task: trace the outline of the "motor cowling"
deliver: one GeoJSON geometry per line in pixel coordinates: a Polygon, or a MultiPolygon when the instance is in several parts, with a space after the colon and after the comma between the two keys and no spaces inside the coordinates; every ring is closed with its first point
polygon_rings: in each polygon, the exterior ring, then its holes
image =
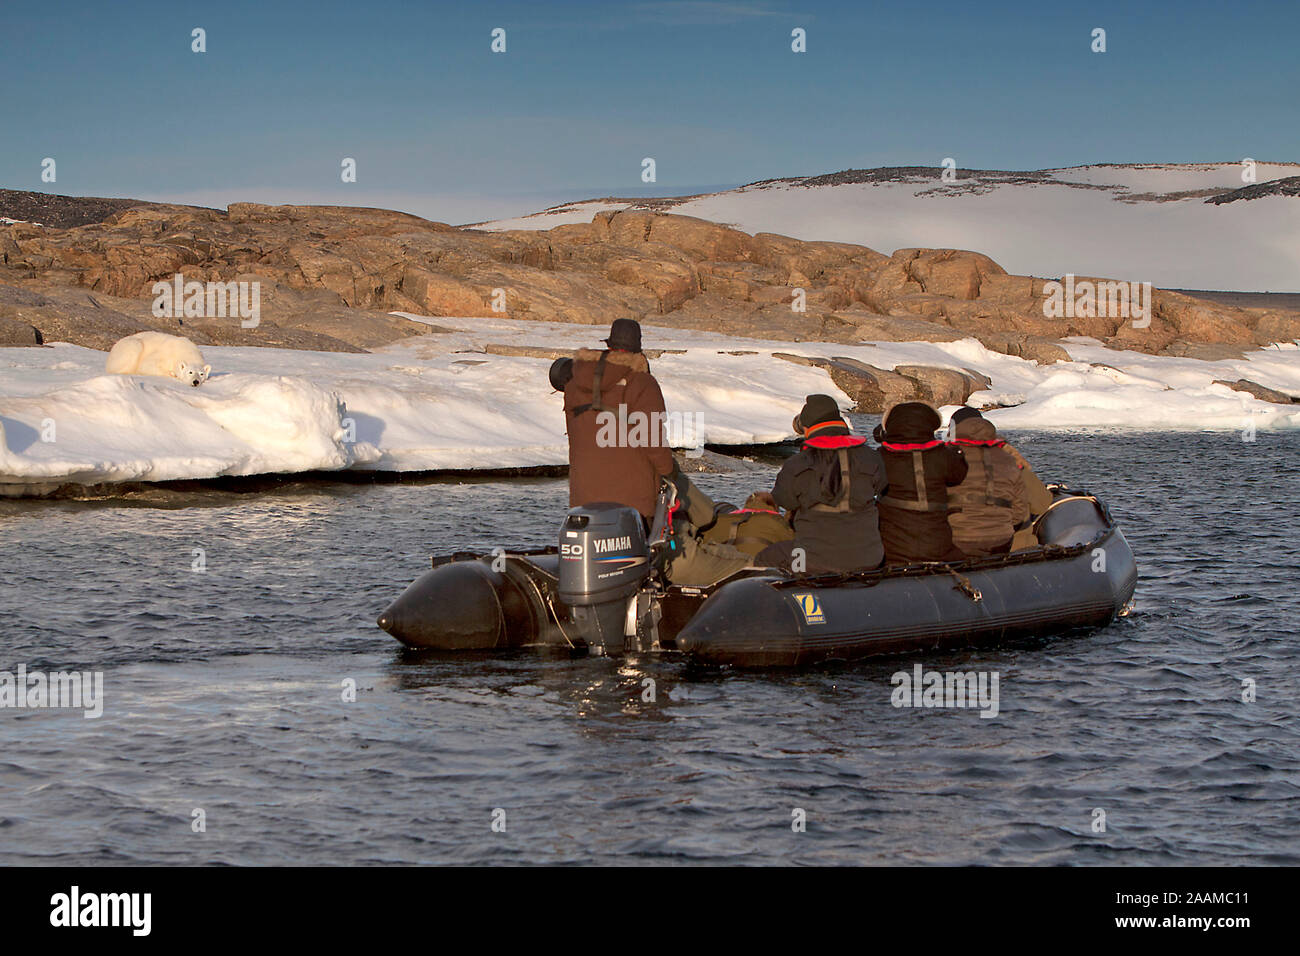
{"type": "Polygon", "coordinates": [[[614,503],[598,502],[570,509],[559,530],[558,598],[570,611],[570,623],[585,642],[610,653],[622,652],[630,621],[636,621],[636,597],[650,572],[649,554],[643,520],[635,509],[614,503]]]}

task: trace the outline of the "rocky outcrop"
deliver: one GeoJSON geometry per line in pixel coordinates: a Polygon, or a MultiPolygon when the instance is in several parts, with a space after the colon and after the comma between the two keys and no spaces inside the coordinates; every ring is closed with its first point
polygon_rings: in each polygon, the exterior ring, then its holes
{"type": "Polygon", "coordinates": [[[792,363],[826,370],[835,384],[855,402],[854,410],[863,413],[880,414],[899,402],[916,400],[925,401],[937,406],[966,403],[974,392],[990,388],[992,383],[988,377],[969,369],[957,370],[931,366],[901,365],[887,371],[849,357],[824,358],[777,352],[772,356],[792,363]]]}
{"type": "Polygon", "coordinates": [[[24,222],[33,222],[56,228],[67,228],[100,222],[113,214],[142,204],[138,200],[67,196],[6,189],[0,189],[0,216],[24,222]]]}
{"type": "Polygon", "coordinates": [[[29,288],[0,284],[0,326],[22,325],[31,331],[17,333],[18,341],[5,341],[1,344],[30,345],[60,340],[106,351],[121,338],[145,329],[184,335],[200,345],[268,346],[326,351],[357,352],[431,329],[387,314],[361,313],[365,321],[357,322],[355,312],[320,294],[263,286],[263,300],[279,301],[280,323],[263,318],[258,328],[244,329],[238,320],[211,318],[157,319],[151,312],[151,300],[127,299],[91,292],[79,287],[50,286],[39,292],[29,288]]]}
{"type": "Polygon", "coordinates": [[[34,346],[43,344],[43,338],[41,334],[35,327],[20,320],[0,316],[0,346],[7,347],[34,346]]]}
{"type": "Polygon", "coordinates": [[[1300,176],[1292,176],[1248,185],[1205,199],[1206,203],[1218,205],[1239,201],[1256,199],[1268,196],[1277,196],[1300,197],[1300,176]]]}
{"type": "Polygon", "coordinates": [[[731,455],[726,455],[710,450],[700,450],[689,453],[676,449],[674,456],[680,470],[689,474],[747,474],[764,475],[768,474],[765,466],[759,463],[731,455]]]}
{"type": "Polygon", "coordinates": [[[1241,379],[1234,382],[1230,382],[1222,380],[1215,380],[1213,384],[1223,385],[1234,390],[1249,394],[1258,399],[1267,402],[1281,404],[1295,404],[1296,399],[1285,393],[1272,389],[1250,380],[1241,379]]]}
{"type": "Polygon", "coordinates": [[[965,403],[974,390],[988,388],[988,380],[982,377],[980,381],[967,372],[950,369],[925,366],[899,365],[894,368],[894,372],[917,383],[917,399],[938,406],[965,403]]]}
{"type": "MultiPolygon", "coordinates": [[[[277,345],[331,349],[366,349],[428,331],[428,326],[386,314],[392,311],[470,318],[489,315],[601,325],[621,315],[653,324],[796,342],[951,341],[972,336],[992,350],[1042,363],[1069,360],[1061,338],[1086,335],[1114,346],[1170,355],[1194,346],[1244,349],[1300,336],[1300,312],[1232,306],[1171,292],[1155,292],[1150,325],[1136,329],[1128,318],[1087,315],[1050,319],[1043,308],[1049,279],[1011,275],[980,252],[951,249],[901,249],[890,256],[849,243],[804,241],[767,233],[752,235],[710,221],[647,210],[601,211],[591,221],[540,231],[489,232],[459,228],[388,210],[233,203],[227,211],[147,203],[104,212],[103,219],[62,229],[23,221],[0,229],[0,313],[45,337],[103,347],[130,331],[181,328],[198,342],[277,345]],[[262,292],[262,322],[255,330],[224,319],[157,320],[150,313],[151,287],[177,273],[192,281],[258,281],[262,292]],[[19,292],[44,299],[21,302],[19,292]]],[[[948,398],[965,387],[952,378],[928,376],[923,393],[948,398]]],[[[25,340],[26,331],[7,327],[6,337],[25,340]]]]}

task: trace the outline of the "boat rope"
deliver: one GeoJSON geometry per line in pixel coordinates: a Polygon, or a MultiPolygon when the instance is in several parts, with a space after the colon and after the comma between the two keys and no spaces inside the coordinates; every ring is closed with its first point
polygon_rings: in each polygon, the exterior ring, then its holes
{"type": "MultiPolygon", "coordinates": [[[[1046,516],[1059,506],[1067,502],[1078,501],[1090,501],[1101,511],[1104,507],[1095,495],[1083,493],[1071,494],[1056,499],[1039,515],[1033,520],[1032,527],[1037,536],[1040,524],[1046,516]]],[[[1103,515],[1109,519],[1109,515],[1103,511],[1103,515]]]]}

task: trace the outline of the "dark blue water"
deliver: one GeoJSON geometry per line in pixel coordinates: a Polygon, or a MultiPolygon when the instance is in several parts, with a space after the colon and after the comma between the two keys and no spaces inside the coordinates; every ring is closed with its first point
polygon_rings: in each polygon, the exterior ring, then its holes
{"type": "MultiPolygon", "coordinates": [[[[1089,488],[1107,500],[1136,552],[1142,573],[1134,615],[1100,632],[923,659],[927,669],[998,671],[1001,714],[892,708],[890,674],[912,668],[912,658],[800,673],[695,673],[671,658],[568,660],[525,650],[506,657],[408,658],[372,623],[377,611],[427,566],[429,552],[549,543],[566,501],[563,479],[364,485],[288,482],[273,490],[152,490],[101,501],[0,502],[1,668],[102,670],[106,701],[101,719],[55,710],[0,710],[0,863],[281,863],[576,862],[1300,864],[1300,750],[1296,503],[1300,496],[1300,438],[1267,433],[1246,445],[1234,434],[1020,437],[1041,476],[1089,488]],[[794,810],[806,812],[807,832],[792,832],[794,810]],[[1255,681],[1257,701],[1242,702],[1243,680],[1255,681]],[[656,701],[642,701],[645,678],[655,680],[656,701]],[[207,571],[193,571],[194,548],[203,549],[207,571]],[[491,829],[495,809],[504,810],[505,832],[491,829]],[[1105,811],[1106,831],[1093,832],[1096,809],[1105,811]],[[342,700],[347,679],[357,686],[355,703],[342,700]],[[195,809],[204,811],[205,832],[192,830],[195,809]]],[[[703,476],[705,490],[734,500],[759,482],[752,476],[703,476]]]]}

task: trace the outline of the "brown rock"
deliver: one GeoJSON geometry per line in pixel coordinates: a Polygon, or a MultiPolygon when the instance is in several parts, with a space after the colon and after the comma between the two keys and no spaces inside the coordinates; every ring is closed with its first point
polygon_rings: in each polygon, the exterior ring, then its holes
{"type": "Polygon", "coordinates": [[[33,326],[19,320],[0,315],[0,347],[31,346],[38,346],[43,344],[41,333],[33,326]]]}
{"type": "Polygon", "coordinates": [[[745,301],[752,300],[756,293],[762,294],[761,290],[770,286],[773,293],[778,293],[789,302],[790,290],[780,286],[780,276],[773,269],[751,262],[736,262],[706,261],[698,264],[697,270],[702,291],[714,292],[725,297],[745,301]]]}
{"type": "Polygon", "coordinates": [[[1068,362],[1072,360],[1066,348],[1055,342],[1040,338],[1028,337],[1019,344],[1019,350],[1017,354],[1021,357],[1041,365],[1049,365],[1058,362],[1068,362]]]}
{"type": "Polygon", "coordinates": [[[693,268],[674,262],[635,257],[621,257],[610,262],[606,267],[604,273],[606,277],[619,284],[639,286],[649,291],[657,299],[659,313],[673,312],[700,292],[699,278],[693,268]]]}
{"type": "Polygon", "coordinates": [[[1155,291],[1153,315],[1174,331],[1179,338],[1211,343],[1254,345],[1254,334],[1246,322],[1248,316],[1244,310],[1216,304],[1175,293],[1155,291]]]}
{"type": "MultiPolygon", "coordinates": [[[[324,347],[369,347],[421,332],[427,327],[383,314],[390,310],[465,316],[490,315],[494,289],[505,292],[506,316],[602,325],[621,314],[673,327],[797,341],[954,340],[972,335],[992,348],[1045,362],[1067,358],[1056,338],[1086,334],[1120,347],[1158,353],[1184,341],[1244,347],[1300,334],[1300,312],[1239,308],[1171,293],[1157,293],[1157,315],[1144,331],[1116,319],[1049,320],[1042,314],[1043,279],[1008,275],[989,257],[959,249],[901,250],[889,257],[862,246],[744,232],[704,220],[644,210],[600,213],[591,222],[535,232],[461,229],[389,210],[236,203],[226,212],[170,205],[133,203],[100,220],[70,228],[46,228],[26,223],[0,229],[0,282],[21,283],[39,292],[89,288],[103,301],[148,303],[152,283],[181,272],[192,281],[228,281],[251,276],[265,285],[263,340],[317,341],[324,347]],[[794,287],[803,288],[805,311],[791,309],[794,287]]],[[[44,332],[90,345],[114,331],[161,327],[145,309],[124,305],[97,309],[83,301],[53,295],[35,318],[12,317],[44,332]]],[[[216,338],[246,336],[216,319],[193,321],[192,327],[216,338]]]]}
{"type": "MultiPolygon", "coordinates": [[[[151,328],[174,332],[175,328],[167,329],[161,328],[102,304],[84,290],[63,288],[41,292],[0,284],[0,318],[15,325],[33,327],[44,342],[71,341],[92,348],[107,350],[121,337],[151,328]]],[[[15,331],[20,338],[26,334],[19,328],[15,331]]]]}
{"type": "Polygon", "coordinates": [[[674,247],[699,260],[742,261],[751,255],[752,238],[746,233],[705,220],[682,215],[656,215],[651,218],[648,239],[674,247]]]}
{"type": "Polygon", "coordinates": [[[1293,404],[1296,400],[1291,396],[1277,390],[1269,388],[1247,379],[1241,379],[1234,382],[1230,382],[1222,380],[1215,380],[1214,384],[1224,385],[1234,390],[1245,392],[1250,394],[1256,398],[1266,402],[1282,404],[1293,404]]]}
{"type": "Polygon", "coordinates": [[[1240,346],[1180,341],[1173,341],[1159,354],[1183,358],[1189,358],[1205,361],[1239,360],[1243,358],[1245,353],[1244,349],[1240,346]]]}
{"type": "Polygon", "coordinates": [[[1151,354],[1160,354],[1178,339],[1177,332],[1161,319],[1153,318],[1149,327],[1135,330],[1130,322],[1121,323],[1114,336],[1104,340],[1104,344],[1113,349],[1142,351],[1151,354]]]}
{"type": "Polygon", "coordinates": [[[22,251],[15,241],[7,235],[0,232],[0,263],[17,263],[22,257],[22,251]]]}
{"type": "Polygon", "coordinates": [[[574,353],[574,349],[489,343],[483,346],[483,351],[488,354],[516,357],[526,357],[544,359],[553,361],[558,358],[571,357],[574,353]]]}
{"type": "Polygon", "coordinates": [[[1290,312],[1267,312],[1257,318],[1254,328],[1254,342],[1259,345],[1267,345],[1279,342],[1290,342],[1300,340],[1300,313],[1290,312]]]}
{"type": "MultiPolygon", "coordinates": [[[[838,366],[857,376],[862,382],[859,393],[855,397],[858,412],[871,414],[881,414],[896,403],[916,399],[919,395],[916,381],[894,371],[882,369],[852,358],[838,357],[834,360],[838,366]]],[[[837,384],[851,395],[856,394],[845,387],[852,379],[845,378],[844,382],[837,380],[837,384]]],[[[836,373],[832,370],[833,380],[836,373]]]]}
{"type": "Polygon", "coordinates": [[[992,330],[979,332],[976,336],[982,345],[989,350],[1043,364],[1052,364],[1058,361],[1071,361],[1071,357],[1065,348],[1054,340],[1040,337],[1031,336],[1019,331],[1000,331],[992,330]]]}
{"type": "Polygon", "coordinates": [[[419,305],[422,313],[434,316],[485,316],[493,314],[483,293],[468,284],[453,278],[436,274],[417,266],[409,265],[405,268],[401,281],[401,291],[419,305]]]}
{"type": "Polygon", "coordinates": [[[751,260],[775,271],[787,285],[795,286],[807,282],[818,282],[832,278],[843,284],[846,271],[861,272],[872,270],[889,261],[887,257],[867,247],[844,243],[805,241],[770,233],[759,233],[754,236],[751,245],[751,260]]]}
{"type": "Polygon", "coordinates": [[[979,295],[982,283],[986,276],[1005,276],[1005,271],[988,257],[978,253],[952,249],[898,249],[879,270],[872,284],[874,293],[878,295],[897,296],[920,293],[964,300],[976,299],[979,295]]]}
{"type": "Polygon", "coordinates": [[[895,367],[894,372],[918,383],[916,391],[919,398],[937,407],[944,405],[964,404],[977,387],[984,388],[983,384],[962,372],[945,368],[911,365],[900,365],[895,367]]]}
{"type": "Polygon", "coordinates": [[[898,402],[910,400],[918,397],[918,382],[903,375],[875,367],[852,358],[838,357],[832,359],[777,352],[772,356],[796,364],[826,369],[833,382],[855,402],[855,411],[870,414],[879,414],[898,402]]]}
{"type": "Polygon", "coordinates": [[[856,341],[914,341],[937,342],[959,341],[970,336],[945,325],[907,316],[884,316],[858,309],[843,309],[835,311],[837,316],[853,325],[856,341]]]}

